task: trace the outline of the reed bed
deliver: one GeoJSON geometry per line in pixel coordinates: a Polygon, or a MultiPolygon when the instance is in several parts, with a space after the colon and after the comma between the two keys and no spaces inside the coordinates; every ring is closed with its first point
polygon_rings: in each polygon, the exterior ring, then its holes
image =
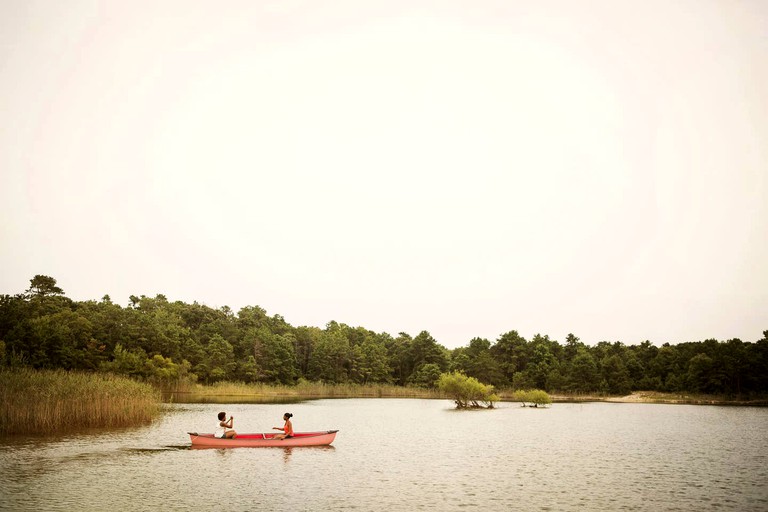
{"type": "Polygon", "coordinates": [[[2,369],[0,373],[0,435],[15,434],[45,434],[87,428],[110,428],[132,426],[149,422],[159,413],[160,395],[158,390],[149,385],[111,374],[72,372],[60,370],[2,369]]]}
{"type": "Polygon", "coordinates": [[[335,384],[303,381],[294,386],[263,384],[248,384],[237,382],[220,382],[210,385],[197,384],[189,389],[189,393],[194,395],[211,396],[221,395],[236,396],[281,397],[312,398],[445,398],[443,394],[437,390],[381,384],[335,384]]]}

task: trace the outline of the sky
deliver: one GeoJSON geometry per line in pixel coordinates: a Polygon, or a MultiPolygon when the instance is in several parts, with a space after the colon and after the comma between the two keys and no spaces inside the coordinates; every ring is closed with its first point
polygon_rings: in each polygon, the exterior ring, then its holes
{"type": "Polygon", "coordinates": [[[323,326],[331,320],[393,335],[426,331],[447,348],[466,346],[474,336],[494,340],[512,329],[529,338],[540,332],[562,342],[572,332],[588,345],[603,341],[675,343],[708,339],[757,341],[768,325],[768,3],[760,0],[545,1],[497,0],[162,1],[0,1],[0,294],[23,293],[36,273],[51,276],[75,300],[100,300],[105,294],[125,306],[130,295],[165,295],[169,299],[234,309],[255,304],[295,325],[323,326]]]}

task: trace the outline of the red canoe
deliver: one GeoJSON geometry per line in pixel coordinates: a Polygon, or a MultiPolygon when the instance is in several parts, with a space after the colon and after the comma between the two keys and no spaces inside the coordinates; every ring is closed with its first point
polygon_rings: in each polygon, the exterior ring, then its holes
{"type": "Polygon", "coordinates": [[[308,446],[323,446],[330,445],[334,440],[338,430],[330,430],[332,431],[312,432],[295,432],[293,437],[282,440],[274,439],[274,436],[280,434],[268,433],[250,433],[238,434],[235,439],[228,439],[216,438],[211,434],[202,434],[187,432],[190,436],[193,447],[215,447],[219,448],[242,447],[285,447],[308,446]]]}

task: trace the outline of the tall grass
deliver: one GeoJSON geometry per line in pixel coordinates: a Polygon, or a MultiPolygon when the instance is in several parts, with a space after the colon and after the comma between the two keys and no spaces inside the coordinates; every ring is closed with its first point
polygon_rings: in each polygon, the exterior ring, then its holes
{"type": "Polygon", "coordinates": [[[111,374],[71,372],[61,370],[1,369],[0,374],[0,435],[25,433],[30,434],[45,434],[83,428],[105,428],[131,426],[148,422],[159,412],[159,392],[151,386],[111,374]]]}
{"type": "Polygon", "coordinates": [[[191,395],[218,395],[241,396],[316,398],[445,398],[444,394],[437,390],[381,384],[331,384],[318,382],[300,381],[296,386],[262,384],[248,384],[236,382],[220,382],[210,385],[197,384],[188,390],[191,395]]]}

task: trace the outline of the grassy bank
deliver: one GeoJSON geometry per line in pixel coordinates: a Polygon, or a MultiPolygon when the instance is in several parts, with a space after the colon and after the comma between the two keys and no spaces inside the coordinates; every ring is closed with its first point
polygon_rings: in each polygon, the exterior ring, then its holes
{"type": "MultiPolygon", "coordinates": [[[[221,382],[210,385],[192,384],[173,390],[177,397],[187,395],[194,398],[207,397],[235,397],[261,399],[291,398],[298,399],[341,398],[412,398],[447,399],[447,396],[436,389],[429,389],[380,384],[332,384],[303,381],[294,386],[263,384],[248,384],[236,382],[221,382]]],[[[768,400],[742,400],[737,398],[711,395],[698,395],[640,391],[624,396],[617,396],[595,393],[551,393],[552,402],[578,402],[664,403],[715,405],[768,405],[768,400]]],[[[504,401],[518,401],[515,389],[502,389],[495,392],[504,401]]]]}
{"type": "Polygon", "coordinates": [[[136,425],[150,421],[159,411],[159,392],[150,386],[122,377],[105,374],[70,372],[59,370],[5,370],[0,370],[0,435],[28,433],[44,434],[84,428],[104,428],[136,425]]]}
{"type": "Polygon", "coordinates": [[[361,385],[357,384],[333,384],[310,382],[301,382],[294,386],[259,384],[247,384],[235,382],[221,382],[210,385],[195,384],[187,388],[184,392],[198,396],[247,396],[268,398],[279,397],[304,398],[308,399],[325,398],[444,398],[443,394],[436,390],[380,384],[361,385]]]}

